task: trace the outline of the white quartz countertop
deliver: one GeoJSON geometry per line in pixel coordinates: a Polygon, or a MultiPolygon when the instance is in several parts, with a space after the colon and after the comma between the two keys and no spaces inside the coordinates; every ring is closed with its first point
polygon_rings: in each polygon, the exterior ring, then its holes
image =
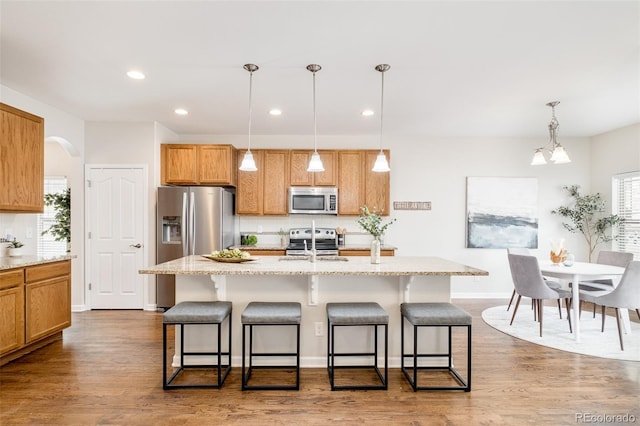
{"type": "Polygon", "coordinates": [[[28,255],[22,255],[24,256],[10,257],[0,257],[0,270],[5,270],[49,263],[72,259],[78,257],[74,255],[52,256],[47,257],[28,255]]]}
{"type": "Polygon", "coordinates": [[[443,276],[486,276],[489,272],[437,257],[417,257],[395,256],[383,257],[380,264],[371,264],[369,256],[341,256],[329,260],[320,258],[314,263],[307,260],[276,256],[252,256],[253,261],[241,263],[227,263],[217,262],[198,255],[194,255],[170,261],[138,271],[142,274],[197,275],[366,275],[409,276],[420,275],[443,276]]]}

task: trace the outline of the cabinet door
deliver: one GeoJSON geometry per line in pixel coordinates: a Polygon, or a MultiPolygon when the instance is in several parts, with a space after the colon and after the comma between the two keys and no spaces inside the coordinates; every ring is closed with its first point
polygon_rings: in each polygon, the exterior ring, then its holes
{"type": "MultiPolygon", "coordinates": [[[[238,178],[236,192],[236,213],[240,215],[262,215],[263,198],[263,193],[262,189],[264,168],[263,165],[263,152],[260,150],[251,150],[258,170],[254,172],[238,171],[238,178]]],[[[240,162],[244,156],[246,150],[238,150],[238,162],[240,162]]]]}
{"type": "Polygon", "coordinates": [[[319,150],[318,152],[325,168],[325,172],[307,172],[309,160],[313,151],[309,150],[301,151],[297,150],[290,151],[290,186],[336,186],[337,166],[337,155],[336,151],[330,150],[319,150]]]}
{"type": "Polygon", "coordinates": [[[24,279],[24,269],[18,269],[11,271],[0,273],[0,355],[19,348],[24,345],[24,287],[23,283],[24,279]]]}
{"type": "MultiPolygon", "coordinates": [[[[379,151],[373,150],[368,150],[365,154],[365,180],[366,184],[365,203],[370,209],[378,212],[379,214],[387,216],[390,214],[390,172],[373,172],[372,169],[379,151]]],[[[390,151],[384,150],[385,155],[390,164],[390,151]]]]}
{"type": "Polygon", "coordinates": [[[290,154],[290,182],[291,186],[313,186],[313,173],[307,172],[307,168],[312,151],[308,150],[301,151],[297,150],[293,150],[290,154]]]}
{"type": "Polygon", "coordinates": [[[197,145],[197,159],[198,181],[199,185],[230,185],[235,186],[237,173],[236,162],[236,150],[230,145],[197,145]]]}
{"type": "Polygon", "coordinates": [[[288,215],[288,197],[289,155],[289,150],[263,150],[263,165],[264,169],[263,180],[263,207],[262,211],[264,215],[288,215]]]}
{"type": "Polygon", "coordinates": [[[43,212],[44,204],[44,119],[4,104],[0,103],[0,189],[0,211],[15,212],[43,212]]]}
{"type": "Polygon", "coordinates": [[[71,281],[69,276],[63,276],[27,284],[26,285],[25,299],[26,321],[26,343],[29,343],[63,329],[71,325],[71,306],[70,295],[71,281]]]}
{"type": "Polygon", "coordinates": [[[364,205],[365,201],[364,158],[364,151],[348,150],[339,150],[338,155],[338,214],[343,215],[358,215],[360,212],[360,207],[364,205]]]}
{"type": "Polygon", "coordinates": [[[197,149],[196,145],[180,144],[163,144],[161,151],[161,183],[166,184],[174,184],[179,185],[196,184],[198,180],[197,167],[197,149]]]}

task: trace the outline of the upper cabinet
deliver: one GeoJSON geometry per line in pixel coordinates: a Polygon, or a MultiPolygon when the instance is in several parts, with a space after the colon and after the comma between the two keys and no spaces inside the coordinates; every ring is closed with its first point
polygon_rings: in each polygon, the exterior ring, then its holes
{"type": "MultiPolygon", "coordinates": [[[[258,170],[254,172],[238,171],[238,183],[236,191],[236,213],[240,215],[288,215],[289,159],[289,150],[251,150],[258,170]]],[[[242,159],[246,150],[240,150],[237,158],[242,159]]]]}
{"type": "Polygon", "coordinates": [[[4,104],[0,103],[0,188],[0,212],[43,212],[44,204],[44,122],[42,118],[4,104]]]}
{"type": "Polygon", "coordinates": [[[313,152],[312,150],[292,150],[290,153],[290,186],[337,186],[337,152],[330,150],[319,150],[318,152],[325,168],[325,172],[307,172],[308,163],[313,152]]]}
{"type": "Polygon", "coordinates": [[[161,183],[177,185],[214,185],[235,186],[237,178],[236,162],[237,156],[237,150],[231,145],[170,144],[162,144],[161,149],[161,183]]]}
{"type": "MultiPolygon", "coordinates": [[[[373,172],[372,169],[379,151],[375,150],[338,150],[338,215],[359,215],[361,206],[365,205],[383,215],[390,215],[390,172],[373,172]]],[[[384,150],[385,154],[390,162],[390,151],[384,150]]]]}

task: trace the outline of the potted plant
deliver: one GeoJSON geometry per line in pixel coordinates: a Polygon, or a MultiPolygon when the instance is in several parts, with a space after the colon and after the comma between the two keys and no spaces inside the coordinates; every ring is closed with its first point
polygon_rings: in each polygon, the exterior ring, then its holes
{"type": "Polygon", "coordinates": [[[23,243],[14,238],[14,240],[7,246],[8,248],[8,254],[10,257],[14,257],[21,256],[22,254],[22,248],[24,245],[23,243]]]}
{"type": "Polygon", "coordinates": [[[47,229],[42,232],[42,235],[49,233],[53,236],[56,241],[66,241],[67,245],[67,253],[70,252],[71,228],[70,229],[71,222],[70,187],[66,191],[58,193],[45,194],[44,202],[46,206],[50,206],[54,208],[55,212],[55,218],[56,222],[47,229]]]}
{"type": "Polygon", "coordinates": [[[359,226],[372,235],[373,239],[371,245],[371,263],[380,263],[380,255],[381,237],[389,226],[396,221],[395,217],[385,224],[382,223],[382,217],[375,209],[372,211],[365,205],[360,208],[360,214],[358,220],[359,226]]]}
{"type": "Polygon", "coordinates": [[[559,207],[550,213],[557,214],[570,221],[561,223],[569,232],[575,233],[579,232],[582,233],[588,245],[589,251],[588,259],[590,263],[595,249],[600,243],[608,242],[617,238],[606,232],[615,225],[623,221],[622,218],[616,215],[605,215],[605,202],[599,193],[588,195],[584,195],[580,194],[578,185],[563,186],[573,200],[572,205],[559,207]]]}

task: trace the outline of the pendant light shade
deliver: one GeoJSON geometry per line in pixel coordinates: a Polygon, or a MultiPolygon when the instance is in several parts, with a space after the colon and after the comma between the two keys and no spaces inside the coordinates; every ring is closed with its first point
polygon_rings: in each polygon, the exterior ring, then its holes
{"type": "Polygon", "coordinates": [[[313,73],[313,104],[314,126],[314,151],[311,157],[307,170],[309,172],[322,172],[325,170],[321,159],[319,154],[317,151],[317,130],[316,107],[316,93],[315,80],[316,72],[321,71],[321,66],[316,64],[311,64],[306,67],[306,69],[313,73]]]}
{"type": "Polygon", "coordinates": [[[242,161],[239,169],[242,171],[252,172],[257,170],[256,164],[251,151],[251,135],[252,113],[252,82],[253,72],[257,71],[260,68],[256,65],[252,64],[246,64],[242,67],[250,73],[249,86],[249,117],[248,140],[248,149],[245,154],[242,161]]]}
{"type": "MultiPolygon", "coordinates": [[[[557,142],[557,133],[559,125],[555,115],[555,106],[559,104],[559,101],[553,101],[546,104],[548,106],[552,108],[552,119],[548,126],[550,137],[548,151],[551,155],[549,160],[555,164],[561,164],[570,163],[571,161],[563,146],[557,142]]],[[[531,165],[539,165],[548,164],[544,156],[544,152],[545,148],[542,147],[535,150],[531,165]]]]}
{"type": "Polygon", "coordinates": [[[383,125],[383,118],[384,96],[384,73],[390,69],[390,65],[386,64],[380,64],[375,67],[375,70],[381,72],[381,79],[382,83],[381,87],[380,122],[380,126],[379,145],[380,151],[377,156],[376,160],[372,169],[373,172],[389,172],[390,168],[386,157],[382,149],[383,125]]]}

